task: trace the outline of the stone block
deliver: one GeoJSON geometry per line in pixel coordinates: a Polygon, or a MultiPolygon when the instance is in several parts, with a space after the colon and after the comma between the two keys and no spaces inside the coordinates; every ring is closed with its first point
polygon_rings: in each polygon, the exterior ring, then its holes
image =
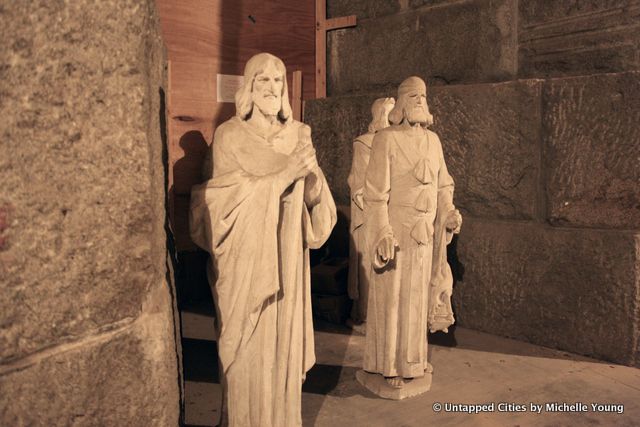
{"type": "MultiPolygon", "coordinates": [[[[377,96],[368,93],[367,95],[344,97],[333,97],[322,99],[310,100],[305,102],[304,120],[312,129],[312,139],[317,152],[318,162],[326,177],[336,203],[349,206],[350,202],[350,197],[347,179],[351,168],[353,139],[366,132],[371,119],[371,106],[374,100],[383,95],[377,96]]],[[[386,96],[395,96],[393,90],[386,96]]]]}
{"type": "Polygon", "coordinates": [[[372,18],[396,13],[401,10],[401,5],[402,1],[396,0],[327,0],[327,18],[340,17],[355,14],[358,20],[372,18]]]}
{"type": "Polygon", "coordinates": [[[0,36],[4,43],[0,53],[0,134],[4,143],[0,144],[0,204],[8,213],[0,255],[0,361],[4,364],[60,343],[72,341],[138,316],[150,283],[157,283],[164,277],[164,200],[161,152],[159,93],[163,63],[162,48],[151,1],[57,2],[43,1],[9,2],[0,7],[0,36]]]}
{"type": "Polygon", "coordinates": [[[418,9],[359,22],[355,28],[331,32],[328,37],[328,94],[333,95],[369,91],[379,91],[396,86],[408,76],[419,75],[430,83],[451,84],[466,82],[492,82],[512,79],[517,70],[517,53],[516,2],[512,0],[473,0],[434,8],[418,9]]]}
{"type": "Polygon", "coordinates": [[[544,147],[544,159],[549,221],[555,225],[640,229],[640,126],[640,71],[615,74],[599,75],[551,80],[545,84],[543,99],[544,147]]]}
{"type": "Polygon", "coordinates": [[[541,113],[540,104],[542,81],[527,80],[497,84],[438,86],[428,89],[428,100],[435,122],[432,128],[439,136],[442,143],[448,168],[456,183],[454,202],[461,211],[479,217],[526,219],[535,218],[541,208],[539,203],[540,143],[540,127],[541,113]]]}
{"type": "Polygon", "coordinates": [[[452,299],[458,325],[610,361],[630,365],[635,362],[639,334],[640,236],[628,232],[569,229],[558,229],[540,224],[475,220],[467,217],[457,243],[457,254],[464,273],[455,285],[452,299]]]}
{"type": "Polygon", "coordinates": [[[626,71],[640,68],[640,32],[637,24],[640,17],[640,0],[609,0],[563,1],[529,0],[519,2],[519,75],[523,77],[548,77],[626,71]]]}
{"type": "Polygon", "coordinates": [[[175,350],[162,340],[152,341],[150,336],[140,336],[138,331],[127,328],[122,331],[99,338],[55,355],[30,361],[29,366],[20,368],[0,376],[0,387],[2,394],[0,401],[0,425],[7,426],[178,426],[179,403],[178,382],[175,370],[175,350]]]}

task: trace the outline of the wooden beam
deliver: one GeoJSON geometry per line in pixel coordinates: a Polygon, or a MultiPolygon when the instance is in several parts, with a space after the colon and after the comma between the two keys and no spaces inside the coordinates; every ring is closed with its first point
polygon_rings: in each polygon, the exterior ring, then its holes
{"type": "Polygon", "coordinates": [[[326,97],[326,35],[325,24],[326,18],[326,0],[316,0],[316,30],[315,51],[316,63],[316,98],[322,98],[326,97]]]}
{"type": "Polygon", "coordinates": [[[357,22],[357,19],[355,15],[351,15],[349,16],[334,18],[327,20],[325,25],[326,27],[326,31],[330,31],[336,29],[351,27],[356,26],[357,22]]]}
{"type": "Polygon", "coordinates": [[[302,121],[302,71],[298,70],[293,72],[292,79],[292,95],[291,100],[293,116],[294,120],[302,121]]]}
{"type": "Polygon", "coordinates": [[[316,66],[316,98],[326,98],[326,70],[327,66],[326,49],[326,33],[332,30],[355,26],[357,19],[355,15],[334,18],[326,20],[326,0],[316,0],[316,66]]]}

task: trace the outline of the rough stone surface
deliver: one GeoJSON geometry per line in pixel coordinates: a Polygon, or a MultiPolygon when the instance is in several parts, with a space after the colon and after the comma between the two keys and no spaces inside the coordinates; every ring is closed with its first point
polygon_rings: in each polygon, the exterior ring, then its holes
{"type": "Polygon", "coordinates": [[[640,31],[638,31],[638,22],[640,18],[640,0],[578,0],[562,1],[528,0],[519,2],[519,75],[523,77],[547,77],[612,72],[632,70],[640,68],[640,31]]]}
{"type": "Polygon", "coordinates": [[[406,0],[407,3],[408,1],[408,6],[412,8],[426,7],[435,6],[447,6],[447,3],[451,2],[451,0],[406,0]]]}
{"type": "Polygon", "coordinates": [[[624,364],[633,364],[636,354],[639,334],[640,236],[627,232],[583,230],[561,230],[539,224],[511,222],[491,222],[466,218],[457,243],[458,258],[462,266],[462,279],[457,281],[452,298],[458,325],[624,364]]]}
{"type": "Polygon", "coordinates": [[[356,28],[331,32],[328,37],[328,94],[334,95],[356,92],[385,90],[396,86],[409,75],[419,75],[430,83],[449,84],[464,82],[483,82],[500,81],[512,78],[517,71],[516,2],[512,0],[473,0],[435,8],[419,9],[360,22],[356,28]]]}
{"type": "Polygon", "coordinates": [[[640,126],[640,72],[625,73],[550,80],[544,87],[544,119],[546,182],[549,220],[555,225],[640,229],[640,126]]]}
{"type": "Polygon", "coordinates": [[[395,96],[392,91],[387,95],[367,95],[344,97],[334,97],[322,99],[310,100],[305,102],[304,120],[312,129],[312,139],[317,152],[318,162],[326,177],[334,198],[337,204],[350,205],[350,196],[347,181],[352,161],[352,148],[353,140],[358,136],[366,132],[371,119],[371,105],[376,98],[383,96],[395,96]]]}
{"type": "Polygon", "coordinates": [[[62,1],[7,2],[1,8],[0,93],[2,121],[0,155],[0,205],[10,211],[0,255],[0,280],[3,284],[0,294],[0,360],[5,363],[63,341],[68,341],[140,313],[142,300],[151,283],[159,281],[152,256],[152,238],[157,204],[152,189],[151,151],[147,139],[150,116],[158,117],[158,110],[151,111],[150,98],[158,95],[158,86],[149,89],[149,68],[153,60],[158,67],[159,40],[152,38],[153,21],[149,19],[150,2],[129,0],[116,2],[62,1]]]}
{"type": "Polygon", "coordinates": [[[448,168],[456,183],[454,200],[458,208],[477,217],[525,219],[536,219],[541,208],[539,203],[540,143],[540,112],[541,81],[528,80],[497,84],[440,86],[429,89],[428,100],[435,121],[432,129],[440,136],[448,168]]]}
{"type": "Polygon", "coordinates": [[[358,20],[377,17],[392,14],[401,10],[402,0],[327,0],[327,17],[329,18],[345,16],[355,14],[358,20]]]}
{"type": "Polygon", "coordinates": [[[3,397],[0,410],[0,425],[177,425],[179,412],[178,372],[170,291],[165,278],[164,173],[162,164],[161,97],[164,61],[153,0],[95,1],[80,0],[71,2],[42,0],[30,2],[3,2],[0,10],[0,115],[0,262],[0,387],[3,397]]]}
{"type": "MultiPolygon", "coordinates": [[[[25,369],[16,370],[0,377],[0,387],[3,397],[0,401],[0,424],[8,426],[178,426],[177,377],[169,374],[172,370],[162,354],[174,351],[165,340],[154,339],[142,325],[135,325],[78,348],[74,348],[37,362],[25,369]],[[174,402],[157,390],[173,391],[174,402]]],[[[159,320],[166,324],[166,318],[148,320],[159,320]]]]}

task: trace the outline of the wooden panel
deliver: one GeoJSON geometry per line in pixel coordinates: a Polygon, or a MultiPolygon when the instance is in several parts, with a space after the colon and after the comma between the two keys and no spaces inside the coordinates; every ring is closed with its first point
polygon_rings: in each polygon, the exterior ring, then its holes
{"type": "Polygon", "coordinates": [[[245,62],[254,54],[265,51],[273,54],[284,60],[288,70],[301,69],[307,89],[303,95],[304,99],[314,98],[315,75],[314,52],[315,46],[314,37],[315,15],[313,1],[245,0],[241,1],[223,0],[156,0],[161,18],[161,26],[168,52],[169,60],[189,62],[197,58],[216,59],[227,66],[219,71],[226,74],[241,74],[245,62]]]}
{"type": "Polygon", "coordinates": [[[315,21],[313,1],[279,0],[157,0],[162,32],[169,58],[169,87],[167,99],[168,116],[169,186],[170,213],[178,250],[190,250],[195,248],[188,237],[188,201],[191,187],[202,181],[203,164],[216,126],[233,116],[235,109],[233,103],[217,103],[216,84],[218,74],[242,75],[246,60],[258,52],[269,52],[281,58],[287,66],[290,95],[293,87],[292,74],[293,70],[301,70],[304,81],[302,99],[312,99],[315,95],[314,32],[315,21]]]}

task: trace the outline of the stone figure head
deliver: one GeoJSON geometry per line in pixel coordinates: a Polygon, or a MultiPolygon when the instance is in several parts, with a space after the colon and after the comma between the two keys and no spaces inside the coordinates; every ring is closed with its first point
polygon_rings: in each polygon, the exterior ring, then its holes
{"type": "Polygon", "coordinates": [[[372,119],[371,123],[369,124],[368,131],[372,133],[376,132],[389,126],[390,125],[388,117],[390,112],[393,108],[395,104],[395,99],[391,97],[386,98],[379,98],[375,100],[371,107],[372,119]]]}
{"type": "Polygon", "coordinates": [[[252,57],[245,65],[243,86],[235,93],[236,115],[246,121],[251,115],[254,108],[259,108],[264,115],[276,115],[280,121],[287,122],[292,120],[292,112],[289,100],[285,65],[280,59],[270,53],[260,53],[252,57]]]}
{"type": "Polygon", "coordinates": [[[426,84],[420,77],[412,76],[403,81],[400,85],[398,91],[398,99],[393,109],[389,114],[389,121],[393,124],[399,124],[406,120],[412,124],[418,123],[425,128],[433,123],[433,116],[430,114],[426,100],[426,84]]]}

